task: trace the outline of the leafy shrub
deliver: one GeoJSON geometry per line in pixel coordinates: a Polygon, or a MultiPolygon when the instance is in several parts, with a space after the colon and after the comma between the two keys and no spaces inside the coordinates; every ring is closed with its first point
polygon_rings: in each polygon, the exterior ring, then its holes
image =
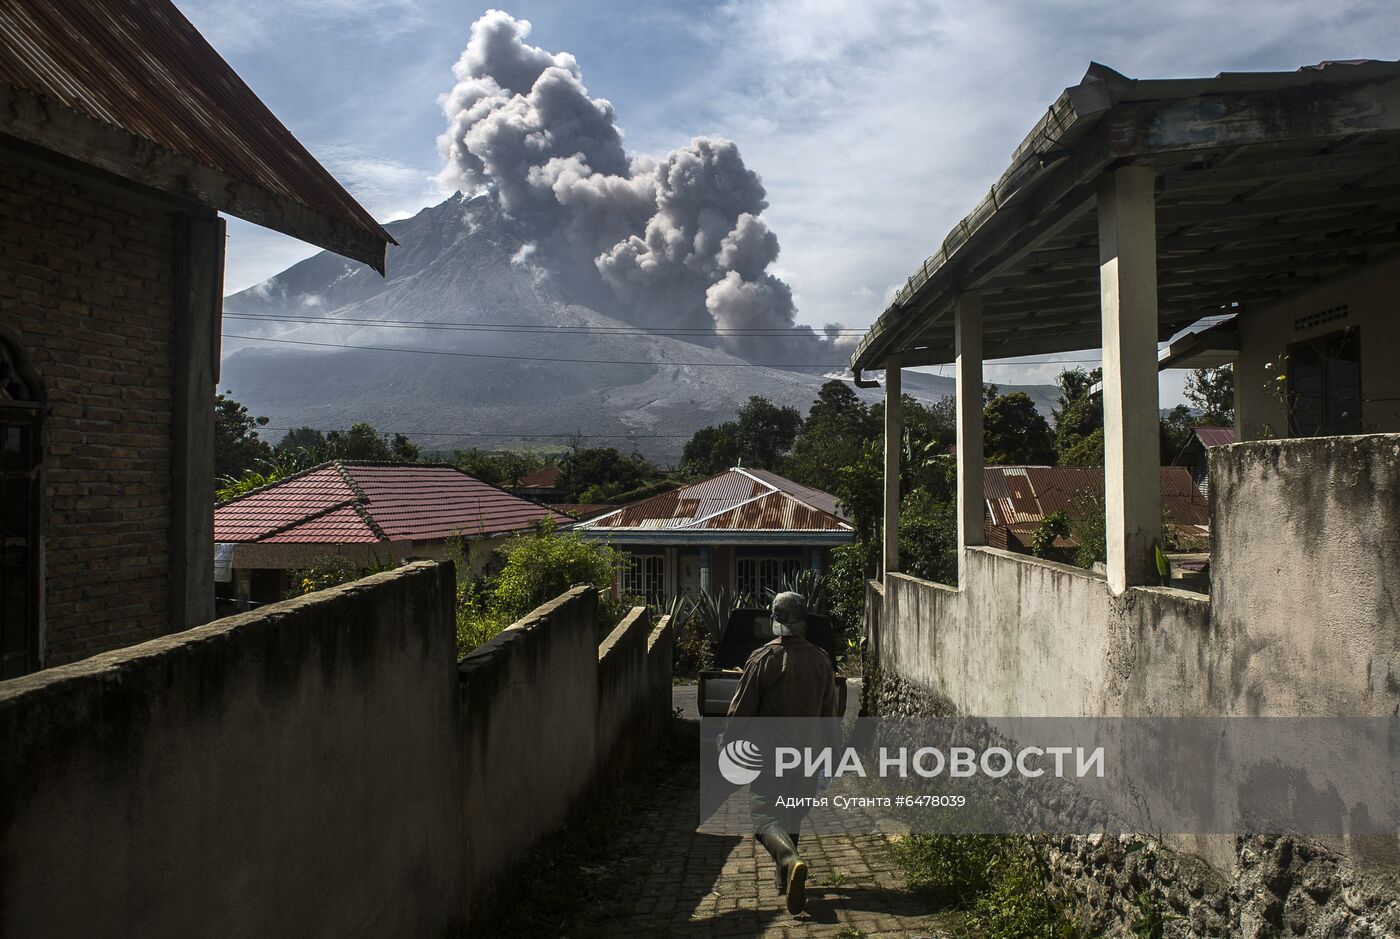
{"type": "Polygon", "coordinates": [[[1045,515],[1032,535],[1030,547],[1032,555],[1042,558],[1060,559],[1062,550],[1055,547],[1054,543],[1057,537],[1070,537],[1070,521],[1065,512],[1058,510],[1045,515]]]}
{"type": "Polygon", "coordinates": [[[537,530],[514,538],[503,547],[504,565],[495,578],[459,585],[457,603],[457,632],[459,657],[491,638],[515,621],[576,585],[587,584],[597,588],[602,596],[599,629],[609,628],[620,620],[627,607],[622,600],[613,600],[609,595],[618,558],[617,552],[607,546],[583,540],[577,533],[557,531],[546,524],[537,530]]]}
{"type": "Polygon", "coordinates": [[[1090,498],[1083,501],[1076,514],[1070,520],[1071,536],[1078,545],[1074,559],[1076,565],[1085,569],[1092,569],[1095,562],[1106,562],[1106,520],[1103,502],[1097,499],[1090,498]]]}
{"type": "Polygon", "coordinates": [[[905,871],[911,887],[929,895],[947,906],[969,910],[966,924],[971,934],[988,939],[1073,939],[1076,935],[1075,925],[1045,889],[1041,864],[1025,839],[1006,835],[976,834],[923,834],[908,836],[891,843],[891,853],[905,871]]]}
{"type": "Polygon", "coordinates": [[[905,871],[910,888],[930,895],[941,903],[956,907],[969,907],[994,884],[999,863],[1007,852],[1007,840],[1004,836],[981,834],[913,834],[891,843],[891,851],[905,871]]]}
{"type": "Polygon", "coordinates": [[[993,883],[990,889],[978,897],[969,915],[967,924],[973,933],[991,939],[1075,939],[1077,932],[1073,922],[1045,890],[1043,879],[1025,853],[1009,851],[995,862],[993,883]]]}
{"type": "Polygon", "coordinates": [[[290,575],[292,585],[291,596],[304,595],[363,578],[372,574],[390,570],[396,566],[392,556],[382,562],[377,556],[368,567],[363,567],[340,555],[326,555],[311,560],[305,568],[293,570],[290,575]]]}

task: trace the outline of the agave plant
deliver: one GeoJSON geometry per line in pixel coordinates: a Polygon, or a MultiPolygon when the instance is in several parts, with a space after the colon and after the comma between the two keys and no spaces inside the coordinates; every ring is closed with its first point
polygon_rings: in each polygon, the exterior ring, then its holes
{"type": "Polygon", "coordinates": [[[827,614],[830,603],[830,592],[826,575],[809,569],[803,569],[784,575],[780,589],[765,588],[769,601],[780,592],[796,592],[804,598],[809,613],[827,614]]]}
{"type": "Polygon", "coordinates": [[[694,613],[705,626],[710,634],[712,642],[717,644],[734,610],[758,605],[755,597],[745,593],[730,593],[726,588],[721,588],[717,591],[700,591],[694,602],[694,613]]]}

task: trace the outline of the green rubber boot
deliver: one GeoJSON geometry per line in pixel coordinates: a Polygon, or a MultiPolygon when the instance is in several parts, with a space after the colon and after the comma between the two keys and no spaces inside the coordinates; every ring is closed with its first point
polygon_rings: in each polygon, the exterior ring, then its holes
{"type": "Polygon", "coordinates": [[[780,892],[784,893],[788,912],[793,916],[803,911],[805,905],[805,884],[808,873],[808,865],[799,857],[793,838],[785,832],[771,827],[759,836],[760,841],[773,858],[777,866],[776,881],[780,892]]]}

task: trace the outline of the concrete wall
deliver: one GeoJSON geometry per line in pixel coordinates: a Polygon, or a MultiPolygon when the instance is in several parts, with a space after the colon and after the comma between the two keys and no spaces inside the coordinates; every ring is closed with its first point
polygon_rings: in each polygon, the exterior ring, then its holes
{"type": "Polygon", "coordinates": [[[509,895],[515,867],[590,797],[600,794],[647,744],[670,707],[672,630],[666,617],[654,625],[644,609],[634,610],[599,646],[595,639],[598,594],[593,588],[579,587],[541,607],[468,655],[460,664],[466,848],[464,878],[469,920],[479,924],[509,895]]]}
{"type": "Polygon", "coordinates": [[[1393,715],[1400,709],[1400,461],[1400,434],[1250,442],[1210,451],[1215,542],[1212,581],[1212,628],[1219,636],[1233,638],[1217,676],[1238,713],[1393,715]]]}
{"type": "Polygon", "coordinates": [[[460,879],[462,824],[456,685],[453,577],[448,565],[420,564],[0,685],[0,934],[8,936],[436,936],[461,928],[464,907],[460,879]]]}
{"type": "Polygon", "coordinates": [[[512,535],[467,538],[467,550],[463,550],[458,539],[444,539],[432,541],[362,544],[237,543],[232,554],[234,571],[268,570],[294,570],[306,567],[316,560],[330,556],[343,557],[367,568],[408,559],[450,560],[457,564],[459,576],[481,576],[493,560],[494,552],[509,542],[512,535]]]}
{"type": "Polygon", "coordinates": [[[1169,588],[1141,587],[1115,599],[1099,574],[990,548],[969,548],[962,591],[897,574],[887,577],[879,626],[868,636],[883,669],[944,695],[962,712],[985,715],[1256,714],[1392,714],[1400,704],[1400,611],[1392,587],[1400,567],[1400,434],[1246,443],[1212,450],[1214,545],[1211,597],[1169,588]]]}
{"type": "MultiPolygon", "coordinates": [[[[1114,598],[1101,575],[988,547],[967,549],[961,590],[893,573],[867,589],[867,707],[878,713],[934,713],[951,710],[978,716],[1263,715],[1392,715],[1400,711],[1400,610],[1394,586],[1400,567],[1400,434],[1244,443],[1211,450],[1214,548],[1211,597],[1168,588],[1133,588],[1114,598]]],[[[1151,887],[1194,921],[1188,935],[1236,934],[1255,919],[1266,924],[1287,905],[1302,935],[1328,935],[1325,924],[1366,917],[1345,907],[1338,884],[1348,883],[1349,903],[1400,928],[1400,908],[1392,875],[1400,856],[1397,838],[1348,839],[1325,846],[1276,838],[1246,843],[1227,836],[1168,839],[1179,856],[1161,869],[1186,870],[1194,854],[1215,870],[1190,875],[1191,892],[1164,882],[1151,887]]],[[[1134,849],[1124,843],[1061,839],[1052,864],[1090,897],[1100,914],[1118,907],[1117,877],[1153,884],[1151,870],[1126,874],[1134,849]]]]}
{"type": "Polygon", "coordinates": [[[1282,403],[1267,387],[1290,343],[1327,335],[1349,326],[1360,329],[1361,376],[1364,401],[1362,415],[1366,431],[1400,433],[1400,369],[1395,369],[1392,358],[1400,343],[1400,318],[1395,314],[1400,278],[1400,257],[1393,257],[1291,299],[1240,317],[1241,354],[1236,367],[1237,424],[1242,440],[1288,435],[1288,416],[1282,403]],[[1295,326],[1297,320],[1342,306],[1347,305],[1347,316],[1300,329],[1295,326]],[[1264,366],[1272,362],[1277,367],[1272,372],[1264,366]]]}
{"type": "Polygon", "coordinates": [[[470,934],[501,898],[526,854],[643,757],[670,710],[672,632],[668,618],[653,624],[645,610],[635,610],[599,645],[596,640],[597,592],[582,586],[544,605],[457,663],[452,565],[423,561],[374,577],[0,684],[0,936],[433,936],[470,934]]]}

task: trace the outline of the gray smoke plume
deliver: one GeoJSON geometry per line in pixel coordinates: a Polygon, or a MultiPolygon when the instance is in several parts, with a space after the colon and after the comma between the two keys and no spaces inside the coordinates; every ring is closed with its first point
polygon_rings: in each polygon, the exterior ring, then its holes
{"type": "Polygon", "coordinates": [[[611,103],[589,95],[573,55],[553,54],[525,42],[531,24],[492,9],[474,23],[469,43],[453,70],[458,83],[441,101],[450,126],[438,141],[447,165],[438,179],[450,188],[488,192],[536,250],[530,258],[591,297],[606,296],[620,315],[643,326],[709,330],[711,342],[752,360],[776,364],[809,364],[839,361],[845,352],[830,326],[824,339],[807,327],[796,327],[791,287],[767,271],[779,254],[778,239],[759,216],[768,205],[760,178],[746,167],[735,142],[701,137],[655,161],[627,154],[611,103]],[[763,339],[731,330],[794,330],[797,337],[763,339]]]}

